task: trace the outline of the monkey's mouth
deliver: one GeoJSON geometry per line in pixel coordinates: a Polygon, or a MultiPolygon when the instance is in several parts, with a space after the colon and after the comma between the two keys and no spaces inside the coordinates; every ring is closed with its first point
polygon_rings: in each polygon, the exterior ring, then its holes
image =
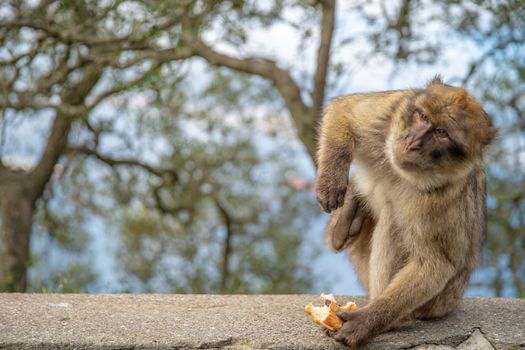
{"type": "Polygon", "coordinates": [[[403,139],[398,142],[397,149],[394,156],[394,160],[397,166],[403,169],[408,170],[419,170],[428,168],[427,156],[423,146],[423,142],[419,139],[413,140],[403,140],[403,139]]]}
{"type": "Polygon", "coordinates": [[[422,142],[419,140],[409,140],[405,138],[398,142],[397,150],[396,155],[397,153],[399,159],[402,163],[407,162],[411,163],[413,159],[414,160],[420,157],[422,148],[422,142]]]}
{"type": "Polygon", "coordinates": [[[404,147],[403,152],[403,153],[407,154],[411,152],[415,152],[421,150],[423,143],[421,139],[416,139],[408,137],[407,139],[403,140],[404,147]]]}

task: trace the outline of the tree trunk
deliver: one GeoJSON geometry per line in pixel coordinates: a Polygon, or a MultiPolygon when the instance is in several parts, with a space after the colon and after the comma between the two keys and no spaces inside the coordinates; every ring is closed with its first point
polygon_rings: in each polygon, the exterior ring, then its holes
{"type": "MultiPolygon", "coordinates": [[[[57,112],[41,157],[34,169],[29,172],[20,171],[7,168],[0,162],[0,291],[16,292],[25,292],[27,285],[27,270],[30,257],[30,237],[32,229],[32,220],[36,202],[41,196],[53,173],[54,168],[67,145],[71,124],[77,116],[67,115],[57,112]]],[[[82,105],[85,98],[99,79],[102,73],[102,67],[92,65],[85,68],[84,78],[66,92],[62,98],[64,102],[74,106],[82,105]]]]}
{"type": "Polygon", "coordinates": [[[25,179],[22,178],[17,180],[13,179],[4,183],[0,188],[0,255],[2,258],[2,263],[0,266],[0,291],[11,292],[25,292],[27,285],[27,269],[30,258],[30,239],[32,224],[32,218],[34,210],[34,202],[28,194],[21,182],[25,179]]]}

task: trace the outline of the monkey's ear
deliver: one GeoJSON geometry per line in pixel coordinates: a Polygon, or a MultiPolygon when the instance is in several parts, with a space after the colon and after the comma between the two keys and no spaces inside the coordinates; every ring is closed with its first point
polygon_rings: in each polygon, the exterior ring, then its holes
{"type": "Polygon", "coordinates": [[[481,141],[484,147],[489,145],[493,143],[498,136],[499,132],[497,128],[492,124],[492,121],[490,117],[486,112],[486,111],[482,109],[482,112],[485,119],[488,123],[486,131],[481,141]]]}
{"type": "Polygon", "coordinates": [[[441,76],[438,74],[437,74],[428,82],[427,87],[427,88],[433,85],[445,85],[443,81],[441,76]]]}
{"type": "Polygon", "coordinates": [[[483,145],[486,146],[487,146],[493,143],[498,136],[499,132],[497,128],[491,125],[490,125],[488,129],[485,137],[482,141],[483,145]]]}

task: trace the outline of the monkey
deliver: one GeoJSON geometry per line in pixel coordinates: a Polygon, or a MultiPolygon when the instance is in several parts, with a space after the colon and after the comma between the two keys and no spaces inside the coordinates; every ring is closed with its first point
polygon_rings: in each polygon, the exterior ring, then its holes
{"type": "Polygon", "coordinates": [[[478,101],[463,88],[444,84],[440,77],[436,75],[424,88],[353,94],[336,98],[326,108],[320,123],[318,157],[318,173],[315,181],[317,200],[325,211],[332,214],[327,226],[327,243],[336,251],[348,250],[360,280],[368,293],[368,303],[358,310],[338,314],[345,321],[342,328],[333,334],[335,339],[355,348],[377,335],[408,321],[444,317],[455,309],[462,297],[471,273],[478,263],[486,231],[486,194],[483,156],[497,136],[497,130],[478,101]],[[349,176],[350,164],[356,170],[349,176]]]}

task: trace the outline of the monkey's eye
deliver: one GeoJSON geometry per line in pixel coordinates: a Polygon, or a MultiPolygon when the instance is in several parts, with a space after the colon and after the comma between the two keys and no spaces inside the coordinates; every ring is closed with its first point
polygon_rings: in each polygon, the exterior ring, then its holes
{"type": "Polygon", "coordinates": [[[418,111],[416,113],[422,121],[427,122],[429,122],[429,118],[428,117],[425,113],[418,111]]]}
{"type": "Polygon", "coordinates": [[[434,130],[437,136],[442,137],[447,137],[447,132],[442,128],[435,128],[434,130]]]}

